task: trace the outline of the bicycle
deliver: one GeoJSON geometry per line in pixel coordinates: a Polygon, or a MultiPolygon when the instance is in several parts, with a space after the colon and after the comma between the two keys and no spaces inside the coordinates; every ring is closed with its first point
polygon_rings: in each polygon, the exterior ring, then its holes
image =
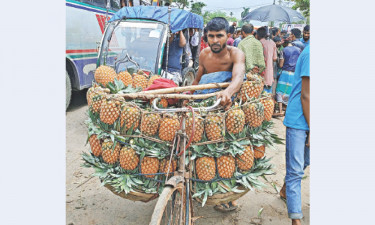
{"type": "MultiPolygon", "coordinates": [[[[186,156],[185,152],[191,143],[191,140],[187,141],[187,136],[185,128],[186,122],[186,116],[182,115],[182,120],[180,130],[178,130],[175,138],[177,138],[177,149],[172,149],[172,153],[175,151],[177,155],[181,156],[179,160],[179,167],[172,177],[168,179],[168,173],[166,179],[165,186],[158,200],[151,218],[150,225],[160,225],[164,224],[177,225],[189,225],[193,224],[194,220],[192,197],[190,190],[190,178],[192,178],[192,165],[190,162],[188,170],[186,167],[186,156]],[[178,152],[179,148],[181,152],[178,152]]],[[[195,108],[191,107],[172,109],[163,109],[157,107],[157,103],[161,98],[156,98],[152,103],[154,110],[161,112],[172,112],[176,113],[187,112],[192,112],[200,110],[211,111],[215,110],[220,103],[221,99],[218,99],[212,106],[201,108],[195,108]]],[[[195,126],[194,121],[194,112],[193,114],[193,126],[192,133],[190,137],[194,137],[194,130],[195,126]]],[[[169,165],[171,162],[172,154],[171,154],[169,165]]]]}

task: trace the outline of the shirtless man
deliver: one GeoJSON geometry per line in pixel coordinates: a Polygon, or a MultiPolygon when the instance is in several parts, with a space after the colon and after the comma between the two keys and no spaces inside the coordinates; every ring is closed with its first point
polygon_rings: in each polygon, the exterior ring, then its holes
{"type": "MultiPolygon", "coordinates": [[[[207,34],[208,44],[210,48],[203,49],[200,55],[199,62],[199,68],[195,79],[193,85],[208,83],[230,82],[230,85],[224,90],[217,93],[217,98],[221,98],[221,103],[227,111],[232,104],[232,96],[240,90],[245,74],[245,56],[243,52],[237,48],[231,46],[227,46],[228,33],[229,25],[226,19],[221,17],[215,17],[206,26],[208,32],[207,34]]],[[[238,207],[235,201],[225,204],[214,206],[217,211],[225,212],[234,210],[238,207]]],[[[210,92],[215,92],[215,89],[210,89],[210,92]]]]}
{"type": "Polygon", "coordinates": [[[227,46],[228,33],[229,25],[227,20],[221,17],[217,17],[209,21],[206,27],[207,29],[207,38],[209,47],[202,50],[199,57],[199,68],[195,79],[192,85],[211,83],[230,82],[230,85],[224,90],[217,93],[217,98],[221,98],[221,103],[227,111],[232,104],[231,97],[240,90],[245,74],[245,54],[240,50],[231,46],[227,46]]]}

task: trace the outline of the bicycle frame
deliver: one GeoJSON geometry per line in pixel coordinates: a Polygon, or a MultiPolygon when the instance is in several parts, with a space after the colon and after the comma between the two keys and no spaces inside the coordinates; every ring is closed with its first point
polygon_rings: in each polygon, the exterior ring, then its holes
{"type": "MultiPolygon", "coordinates": [[[[179,225],[191,225],[193,221],[193,215],[192,198],[190,194],[190,183],[189,179],[193,176],[191,175],[192,169],[192,163],[189,169],[186,168],[186,155],[184,151],[187,149],[187,136],[185,128],[186,122],[186,117],[183,115],[181,123],[181,129],[177,133],[176,139],[178,139],[177,144],[177,148],[171,152],[175,151],[176,155],[181,153],[182,155],[179,160],[179,165],[178,169],[171,178],[168,179],[168,173],[166,176],[167,181],[165,183],[166,186],[170,186],[174,188],[180,188],[182,192],[181,195],[183,205],[185,202],[185,221],[183,221],[183,213],[184,207],[181,207],[180,216],[181,220],[179,225]],[[184,197],[186,198],[184,201],[184,197]]],[[[193,107],[186,108],[166,109],[162,109],[157,107],[157,102],[160,101],[160,98],[155,98],[152,105],[155,110],[161,112],[186,112],[193,111],[191,112],[202,110],[211,111],[215,110],[220,103],[221,99],[218,99],[215,104],[209,107],[201,108],[191,108],[193,107]]],[[[172,155],[171,153],[169,164],[171,163],[172,155]]],[[[194,121],[193,126],[194,128],[194,121]]],[[[162,200],[165,201],[165,199],[162,200]]],[[[153,224],[153,222],[150,223],[153,224]]]]}

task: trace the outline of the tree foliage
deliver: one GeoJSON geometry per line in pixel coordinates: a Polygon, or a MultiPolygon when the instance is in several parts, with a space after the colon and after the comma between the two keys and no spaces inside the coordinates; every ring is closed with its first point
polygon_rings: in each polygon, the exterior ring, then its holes
{"type": "Polygon", "coordinates": [[[310,0],[292,0],[296,3],[295,4],[292,8],[296,10],[297,9],[298,9],[302,12],[303,16],[308,17],[310,16],[310,0]]]}
{"type": "Polygon", "coordinates": [[[203,14],[204,24],[206,24],[212,19],[215,17],[223,17],[229,21],[227,22],[232,22],[236,21],[237,23],[237,18],[229,16],[224,12],[219,10],[220,11],[209,12],[207,11],[203,14]]]}
{"type": "MultiPolygon", "coordinates": [[[[180,9],[184,9],[185,7],[189,7],[189,1],[187,0],[173,0],[173,3],[180,9]]],[[[170,3],[172,3],[172,0],[167,1],[170,3]]]]}
{"type": "Polygon", "coordinates": [[[244,9],[242,13],[241,11],[241,19],[245,17],[249,12],[250,8],[244,7],[242,8],[244,9]]]}
{"type": "Polygon", "coordinates": [[[206,6],[206,4],[202,2],[196,2],[192,4],[191,8],[191,12],[199,15],[202,15],[202,8],[206,6]]]}

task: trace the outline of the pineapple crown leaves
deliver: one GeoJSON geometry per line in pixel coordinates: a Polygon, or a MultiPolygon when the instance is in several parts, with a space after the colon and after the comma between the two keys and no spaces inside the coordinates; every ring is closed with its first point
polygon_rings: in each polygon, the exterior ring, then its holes
{"type": "Polygon", "coordinates": [[[105,87],[109,88],[111,93],[114,94],[118,93],[121,90],[125,88],[125,87],[124,83],[116,78],[115,78],[113,83],[111,82],[107,83],[107,86],[105,87]]]}
{"type": "Polygon", "coordinates": [[[140,155],[141,161],[145,155],[146,156],[155,157],[159,159],[163,158],[167,155],[170,154],[167,145],[150,141],[146,139],[142,138],[134,138],[130,145],[133,149],[140,155]]]}
{"type": "Polygon", "coordinates": [[[194,193],[193,198],[201,198],[202,200],[202,207],[204,206],[209,196],[213,196],[215,193],[219,192],[219,186],[217,182],[213,182],[211,183],[205,182],[207,183],[197,183],[196,187],[196,193],[194,193]],[[203,198],[202,196],[203,194],[203,198]]]}
{"type": "Polygon", "coordinates": [[[86,143],[87,144],[89,140],[89,139],[92,135],[96,134],[98,139],[103,139],[101,138],[109,137],[108,133],[107,133],[101,129],[96,125],[93,123],[91,118],[89,118],[89,119],[85,121],[86,126],[87,124],[88,130],[88,137],[86,143]]]}
{"type": "Polygon", "coordinates": [[[82,158],[84,162],[81,166],[84,167],[89,168],[93,168],[95,171],[96,172],[92,174],[92,176],[96,176],[103,180],[103,179],[107,179],[110,173],[114,171],[114,166],[106,163],[101,160],[101,159],[96,157],[91,154],[88,154],[84,152],[83,154],[82,152],[82,158]]]}
{"type": "Polygon", "coordinates": [[[131,84],[129,85],[125,88],[125,85],[124,88],[119,90],[117,93],[117,94],[121,94],[134,93],[142,91],[142,88],[140,87],[133,87],[131,84]]]}
{"type": "Polygon", "coordinates": [[[116,179],[113,179],[113,183],[111,184],[116,190],[119,193],[123,191],[127,194],[133,191],[134,191],[134,187],[139,187],[143,185],[144,183],[139,179],[135,176],[127,174],[122,174],[120,175],[115,175],[116,179]]]}
{"type": "Polygon", "coordinates": [[[283,144],[282,140],[285,140],[280,138],[275,134],[270,131],[269,132],[269,128],[272,128],[273,122],[269,121],[264,121],[261,126],[255,128],[251,128],[248,130],[248,134],[256,145],[258,146],[264,144],[264,145],[273,147],[275,143],[276,144],[283,144]]]}

